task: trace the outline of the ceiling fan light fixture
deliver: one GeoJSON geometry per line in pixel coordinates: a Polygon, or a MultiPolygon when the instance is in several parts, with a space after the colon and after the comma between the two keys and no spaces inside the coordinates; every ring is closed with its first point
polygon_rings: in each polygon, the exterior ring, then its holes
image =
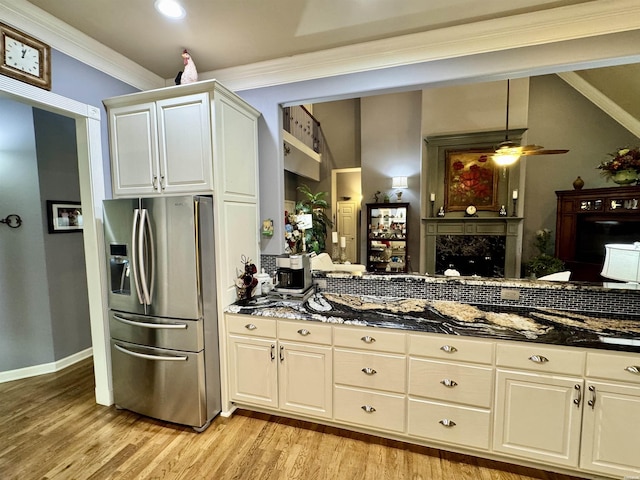
{"type": "Polygon", "coordinates": [[[512,165],[517,161],[523,153],[523,147],[512,142],[506,142],[502,143],[496,150],[494,155],[492,156],[492,160],[499,166],[504,167],[512,165]]]}

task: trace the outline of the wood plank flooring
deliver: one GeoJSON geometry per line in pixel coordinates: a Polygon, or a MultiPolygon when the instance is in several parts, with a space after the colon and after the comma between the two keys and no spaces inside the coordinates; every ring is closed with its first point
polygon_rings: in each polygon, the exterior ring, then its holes
{"type": "Polygon", "coordinates": [[[86,360],[57,373],[0,384],[0,480],[56,480],[148,479],[283,480],[405,480],[571,480],[577,478],[489,461],[304,422],[245,411],[236,412],[230,419],[218,417],[204,433],[197,434],[190,428],[166,423],[95,404],[92,360],[86,360]]]}

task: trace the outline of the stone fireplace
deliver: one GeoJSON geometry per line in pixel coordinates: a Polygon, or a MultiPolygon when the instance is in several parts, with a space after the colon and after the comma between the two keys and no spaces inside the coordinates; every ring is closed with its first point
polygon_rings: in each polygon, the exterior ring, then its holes
{"type": "Polygon", "coordinates": [[[477,275],[485,277],[503,277],[508,278],[519,277],[521,257],[520,239],[523,219],[519,217],[448,217],[423,218],[426,272],[430,274],[443,274],[445,269],[452,268],[459,271],[461,275],[477,275]]]}

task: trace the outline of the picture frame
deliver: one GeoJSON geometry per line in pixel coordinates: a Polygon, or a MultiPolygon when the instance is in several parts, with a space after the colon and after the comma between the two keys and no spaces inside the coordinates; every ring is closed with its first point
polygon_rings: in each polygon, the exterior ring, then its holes
{"type": "Polygon", "coordinates": [[[473,149],[451,149],[445,151],[445,193],[444,203],[446,211],[464,211],[470,206],[475,206],[478,211],[495,211],[499,210],[498,199],[498,170],[496,166],[491,160],[490,155],[486,149],[471,148],[473,149]]]}
{"type": "Polygon", "coordinates": [[[83,220],[81,202],[71,201],[67,201],[47,200],[47,208],[48,230],[50,234],[57,233],[64,233],[81,232],[83,229],[83,220]]]}

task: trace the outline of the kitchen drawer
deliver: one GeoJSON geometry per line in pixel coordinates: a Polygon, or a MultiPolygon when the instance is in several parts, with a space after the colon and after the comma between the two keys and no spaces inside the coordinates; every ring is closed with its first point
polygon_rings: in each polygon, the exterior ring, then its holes
{"type": "Polygon", "coordinates": [[[488,408],[492,405],[493,379],[493,369],[488,367],[482,367],[462,364],[434,361],[410,357],[409,362],[409,394],[448,402],[461,403],[474,406],[488,408]]]}
{"type": "Polygon", "coordinates": [[[204,346],[203,320],[187,320],[156,317],[109,311],[109,328],[111,338],[122,341],[153,347],[196,352],[203,350],[204,346]]]}
{"type": "Polygon", "coordinates": [[[489,449],[491,417],[490,411],[482,409],[450,405],[414,399],[409,399],[408,408],[408,433],[415,436],[447,443],[483,449],[489,449]]]}
{"type": "Polygon", "coordinates": [[[494,342],[478,340],[465,339],[455,335],[427,335],[409,334],[409,354],[447,360],[471,362],[485,364],[493,364],[494,342]]]}
{"type": "Polygon", "coordinates": [[[406,363],[405,356],[401,356],[389,354],[371,353],[352,350],[345,350],[334,348],[334,383],[400,393],[404,393],[406,386],[406,363]]]}
{"type": "Polygon", "coordinates": [[[636,354],[621,353],[617,354],[609,353],[597,353],[587,352],[587,359],[586,376],[608,380],[615,380],[640,384],[640,355],[636,354]]]}
{"type": "Polygon", "coordinates": [[[405,397],[403,396],[339,386],[334,386],[334,418],[338,421],[365,426],[375,429],[399,432],[404,432],[405,416],[405,397]]]}
{"type": "Polygon", "coordinates": [[[228,333],[274,338],[276,337],[277,325],[277,320],[273,318],[245,315],[232,315],[226,314],[228,333]]]}
{"type": "Polygon", "coordinates": [[[334,327],[334,345],[341,347],[354,348],[378,352],[405,353],[406,345],[406,335],[402,333],[387,331],[381,329],[371,328],[343,327],[334,327]]]}
{"type": "Polygon", "coordinates": [[[582,376],[584,371],[585,363],[585,352],[578,350],[573,350],[569,348],[557,348],[535,344],[525,344],[521,345],[511,344],[498,344],[496,352],[496,365],[503,367],[531,370],[539,372],[558,373],[562,374],[582,376]]]}
{"type": "Polygon", "coordinates": [[[327,345],[331,345],[332,341],[332,327],[329,325],[311,321],[301,322],[294,322],[279,320],[277,321],[278,329],[278,338],[282,340],[301,341],[308,343],[327,345]]]}

